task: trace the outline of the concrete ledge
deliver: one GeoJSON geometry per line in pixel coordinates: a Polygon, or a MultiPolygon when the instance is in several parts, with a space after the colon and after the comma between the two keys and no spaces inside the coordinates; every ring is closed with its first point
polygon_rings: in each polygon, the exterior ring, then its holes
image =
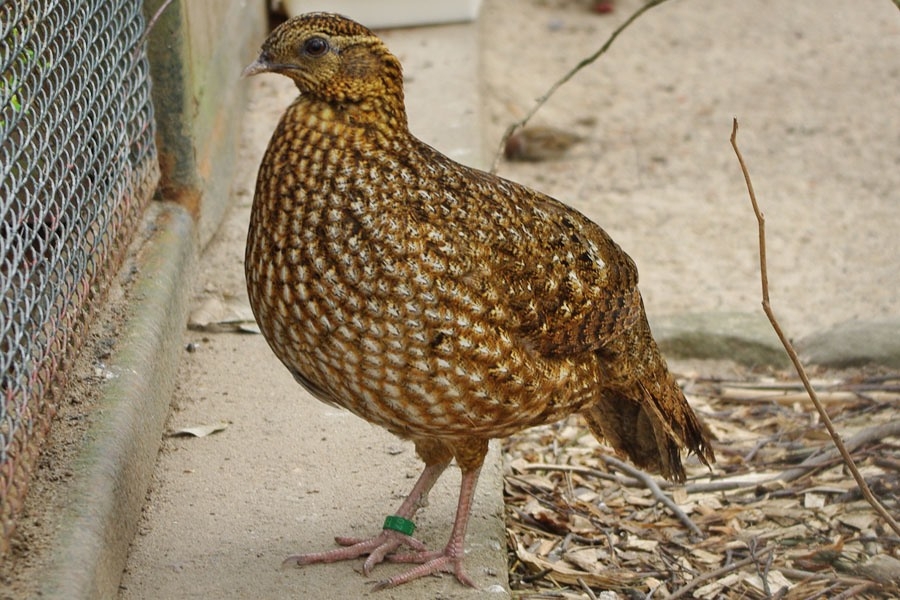
{"type": "Polygon", "coordinates": [[[896,369],[900,368],[900,319],[884,319],[869,321],[852,321],[839,324],[827,330],[804,337],[798,343],[798,351],[804,360],[824,366],[840,368],[875,365],[896,369]]]}
{"type": "Polygon", "coordinates": [[[109,363],[109,370],[116,375],[105,385],[87,441],[77,461],[74,477],[77,483],[63,517],[47,572],[42,574],[42,598],[63,600],[115,598],[131,540],[135,533],[154,466],[175,380],[195,257],[194,224],[189,214],[178,206],[153,204],[147,213],[153,232],[137,252],[136,265],[140,273],[130,292],[126,322],[115,353],[109,363]]]}
{"type": "Polygon", "coordinates": [[[789,365],[788,356],[763,313],[713,312],[675,315],[653,319],[651,324],[654,335],[663,353],[673,358],[714,359],[725,359],[749,366],[773,366],[784,367],[789,365]]]}
{"type": "MultiPolygon", "coordinates": [[[[673,315],[654,319],[651,324],[655,336],[664,354],[675,359],[726,359],[749,367],[766,366],[786,368],[791,366],[787,354],[765,315],[761,312],[754,313],[718,312],[673,315]]],[[[852,321],[839,324],[821,332],[808,335],[794,342],[795,348],[805,363],[837,368],[844,368],[871,365],[896,369],[900,367],[900,319],[883,319],[868,321],[852,321]]]]}

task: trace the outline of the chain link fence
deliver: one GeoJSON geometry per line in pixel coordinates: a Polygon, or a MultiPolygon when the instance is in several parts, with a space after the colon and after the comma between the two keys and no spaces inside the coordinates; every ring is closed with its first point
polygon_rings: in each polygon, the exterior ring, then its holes
{"type": "Polygon", "coordinates": [[[137,0],[3,0],[0,4],[0,394],[0,557],[9,550],[10,539],[42,441],[59,402],[66,369],[84,334],[90,310],[118,265],[159,176],[147,64],[142,36],[145,30],[141,2],[137,0]]]}

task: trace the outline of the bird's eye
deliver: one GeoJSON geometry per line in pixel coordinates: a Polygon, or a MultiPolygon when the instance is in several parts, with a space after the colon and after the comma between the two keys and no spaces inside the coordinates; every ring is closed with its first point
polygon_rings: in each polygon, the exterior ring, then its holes
{"type": "Polygon", "coordinates": [[[318,57],[323,55],[328,51],[329,47],[328,43],[323,37],[312,37],[304,42],[303,47],[303,52],[308,55],[314,57],[318,57]]]}

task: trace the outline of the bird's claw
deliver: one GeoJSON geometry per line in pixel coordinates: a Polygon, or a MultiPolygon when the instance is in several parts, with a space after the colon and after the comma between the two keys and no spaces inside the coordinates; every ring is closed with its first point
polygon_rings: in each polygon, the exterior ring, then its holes
{"type": "Polygon", "coordinates": [[[282,563],[282,567],[307,565],[318,563],[328,563],[354,559],[365,555],[369,555],[363,565],[363,573],[368,576],[376,565],[384,561],[392,553],[405,544],[415,552],[409,556],[428,554],[426,545],[417,539],[393,530],[384,530],[379,534],[371,538],[336,537],[335,541],[343,547],[328,551],[293,555],[286,558],[282,563]]]}
{"type": "Polygon", "coordinates": [[[446,549],[441,552],[422,552],[406,555],[393,555],[387,558],[390,562],[422,563],[407,571],[387,579],[376,582],[373,586],[373,591],[383,590],[400,585],[421,577],[445,572],[454,574],[458,581],[462,584],[473,588],[477,586],[462,568],[462,552],[457,552],[446,549]]]}

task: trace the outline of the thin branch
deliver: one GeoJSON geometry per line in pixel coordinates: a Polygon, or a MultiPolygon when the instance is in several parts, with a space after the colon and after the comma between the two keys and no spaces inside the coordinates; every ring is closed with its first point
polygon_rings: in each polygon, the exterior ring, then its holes
{"type": "Polygon", "coordinates": [[[802,580],[805,582],[829,581],[844,586],[855,585],[869,582],[870,580],[854,577],[848,577],[841,575],[837,575],[831,571],[816,571],[816,572],[783,566],[778,569],[782,574],[789,578],[802,580]]]}
{"type": "Polygon", "coordinates": [[[609,465],[630,476],[637,480],[652,493],[654,497],[671,511],[692,533],[701,538],[706,537],[681,508],[665,493],[651,476],[644,472],[614,457],[604,454],[598,456],[609,465]]]}
{"type": "Polygon", "coordinates": [[[560,465],[549,463],[530,463],[528,464],[516,467],[517,470],[530,471],[556,471],[568,473],[575,473],[601,479],[613,481],[620,485],[626,486],[637,487],[641,483],[633,478],[631,480],[588,467],[577,465],[560,465]]]}
{"type": "MultiPolygon", "coordinates": [[[[890,421],[863,429],[847,440],[844,445],[848,452],[852,452],[861,446],[890,437],[900,435],[900,421],[890,421]]],[[[797,466],[786,470],[774,477],[770,481],[779,481],[789,482],[797,479],[812,470],[828,463],[840,455],[839,449],[832,448],[824,452],[810,456],[797,466]]]]}
{"type": "Polygon", "coordinates": [[[590,600],[597,600],[596,596],[588,585],[584,581],[580,576],[577,580],[579,584],[582,589],[588,596],[590,600]]]}
{"type": "Polygon", "coordinates": [[[760,267],[762,290],[762,305],[765,313],[791,360],[799,376],[810,399],[814,405],[848,469],[852,475],[864,497],[878,514],[883,518],[894,531],[900,534],[900,525],[887,511],[871,491],[855,464],[824,407],[821,403],[792,344],[781,328],[770,305],[768,289],[765,235],[765,218],[759,208],[746,165],[736,143],[738,123],[735,117],[730,140],[744,176],[753,209],[758,222],[760,267]]]}
{"type": "MultiPolygon", "coordinates": [[[[762,583],[764,592],[767,598],[772,598],[772,595],[768,579],[774,557],[774,553],[770,553],[766,558],[765,565],[761,568],[760,560],[757,560],[754,565],[755,567],[756,573],[762,583]]],[[[757,557],[757,544],[758,540],[754,537],[749,540],[748,547],[751,557],[757,557]]]]}
{"type": "Polygon", "coordinates": [[[553,568],[545,568],[532,574],[521,577],[521,583],[532,583],[539,580],[544,578],[547,575],[553,572],[553,568]]]}
{"type": "Polygon", "coordinates": [[[690,593],[702,583],[711,580],[716,580],[729,573],[759,561],[760,559],[774,551],[774,546],[770,546],[744,559],[724,566],[718,569],[700,574],[693,579],[687,584],[666,597],[666,600],[675,600],[684,596],[690,593]]]}
{"type": "Polygon", "coordinates": [[[648,10],[667,1],[668,0],[651,0],[632,14],[628,19],[615,29],[604,44],[595,52],[578,63],[561,78],[552,85],[541,97],[537,99],[536,103],[523,118],[508,127],[502,137],[491,167],[490,173],[496,172],[507,142],[514,133],[525,126],[536,113],[555,93],[560,87],[566,83],[579,71],[594,62],[607,51],[617,37],[640,16],[648,10]]]}
{"type": "Polygon", "coordinates": [[[616,477],[593,468],[570,465],[558,465],[543,463],[536,463],[522,466],[523,470],[535,470],[558,471],[569,473],[573,472],[583,475],[616,481],[620,485],[633,487],[642,486],[650,490],[654,497],[673,513],[694,535],[702,538],[706,537],[703,533],[684,511],[665,493],[657,482],[648,474],[624,462],[606,454],[600,454],[599,457],[610,466],[632,477],[632,480],[616,477]]]}
{"type": "MultiPolygon", "coordinates": [[[[612,481],[622,486],[631,487],[640,487],[643,482],[639,479],[610,474],[593,468],[576,465],[559,465],[548,463],[532,463],[516,468],[525,471],[558,471],[575,473],[595,478],[612,481]]],[[[759,486],[760,481],[713,481],[709,482],[689,484],[683,487],[687,493],[700,493],[730,491],[743,488],[752,489],[759,486]]],[[[659,482],[658,486],[661,490],[675,486],[669,482],[659,482]]]]}
{"type": "Polygon", "coordinates": [[[137,45],[140,46],[144,43],[164,11],[172,4],[173,0],[165,0],[158,8],[147,23],[144,32],[139,40],[137,45]]]}
{"type": "Polygon", "coordinates": [[[857,597],[864,592],[880,586],[876,582],[868,581],[856,585],[839,594],[832,597],[832,600],[848,600],[857,597]]]}

